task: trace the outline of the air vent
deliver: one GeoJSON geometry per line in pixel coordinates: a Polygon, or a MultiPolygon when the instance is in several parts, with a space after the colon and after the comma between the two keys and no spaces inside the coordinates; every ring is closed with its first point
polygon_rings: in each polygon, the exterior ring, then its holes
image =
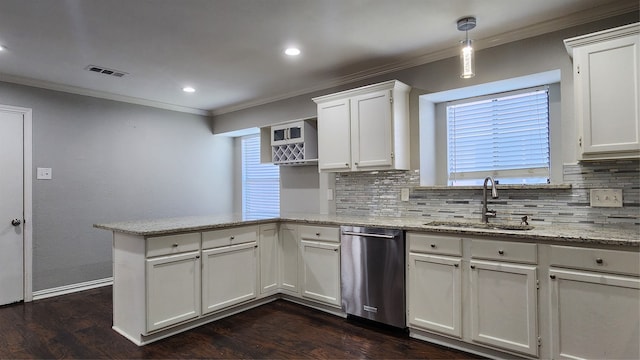
{"type": "Polygon", "coordinates": [[[89,65],[84,69],[88,71],[102,74],[117,77],[122,77],[126,75],[128,75],[128,73],[121,71],[93,65],[89,65]]]}

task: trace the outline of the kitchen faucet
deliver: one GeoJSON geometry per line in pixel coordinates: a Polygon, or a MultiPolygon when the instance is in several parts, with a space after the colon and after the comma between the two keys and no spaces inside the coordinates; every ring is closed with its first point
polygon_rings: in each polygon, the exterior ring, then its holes
{"type": "Polygon", "coordinates": [[[496,217],[496,210],[489,210],[487,206],[487,185],[490,180],[491,184],[491,194],[493,199],[498,199],[498,194],[497,189],[495,181],[492,177],[487,177],[484,179],[483,190],[483,196],[482,219],[482,223],[488,223],[489,217],[496,217]]]}

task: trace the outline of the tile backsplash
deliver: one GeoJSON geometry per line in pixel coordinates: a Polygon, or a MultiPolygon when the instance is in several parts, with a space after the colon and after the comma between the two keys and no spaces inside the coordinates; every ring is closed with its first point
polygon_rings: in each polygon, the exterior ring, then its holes
{"type": "MultiPolygon", "coordinates": [[[[619,160],[615,161],[603,161],[564,165],[563,172],[564,184],[569,184],[572,188],[522,189],[499,188],[499,199],[489,199],[489,207],[497,211],[497,217],[492,222],[519,222],[522,216],[528,216],[532,225],[542,225],[554,223],[582,224],[589,226],[611,224],[637,225],[640,231],[640,160],[619,160]],[[623,189],[623,208],[590,207],[589,189],[608,189],[623,189]]],[[[456,220],[480,220],[482,203],[482,192],[481,188],[467,189],[428,187],[420,187],[419,170],[408,171],[388,171],[336,174],[336,215],[384,216],[395,217],[424,217],[425,221],[456,220]],[[401,188],[410,190],[409,201],[401,201],[401,188]]]]}

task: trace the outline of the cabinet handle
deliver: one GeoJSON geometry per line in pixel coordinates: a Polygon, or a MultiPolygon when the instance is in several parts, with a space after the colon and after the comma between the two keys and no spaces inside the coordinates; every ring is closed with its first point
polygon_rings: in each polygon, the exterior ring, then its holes
{"type": "Polygon", "coordinates": [[[436,245],[435,244],[431,244],[430,247],[432,248],[436,248],[436,245]]]}
{"type": "Polygon", "coordinates": [[[602,265],[603,263],[603,259],[601,258],[596,258],[595,260],[598,265],[602,265]]]}
{"type": "Polygon", "coordinates": [[[173,248],[180,246],[176,243],[174,243],[173,242],[172,247],[175,247],[173,248]]]}
{"type": "Polygon", "coordinates": [[[550,279],[555,280],[556,279],[556,275],[550,275],[550,279]]]}
{"type": "Polygon", "coordinates": [[[504,250],[498,250],[498,254],[500,255],[504,255],[504,250]]]}
{"type": "Polygon", "coordinates": [[[476,268],[475,265],[470,265],[470,266],[471,269],[475,269],[476,268]]]}

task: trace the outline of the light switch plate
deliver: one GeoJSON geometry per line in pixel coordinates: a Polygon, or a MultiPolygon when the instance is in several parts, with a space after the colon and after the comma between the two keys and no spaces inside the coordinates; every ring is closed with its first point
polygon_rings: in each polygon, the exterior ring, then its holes
{"type": "Polygon", "coordinates": [[[327,189],[327,199],[328,201],[332,201],[334,198],[333,189],[327,189]]]}
{"type": "Polygon", "coordinates": [[[52,178],[52,169],[50,168],[37,168],[37,179],[40,180],[51,180],[52,178]]]}
{"type": "Polygon", "coordinates": [[[408,201],[409,201],[409,190],[408,188],[405,188],[401,189],[401,201],[405,202],[408,201]]]}
{"type": "Polygon", "coordinates": [[[590,189],[590,203],[591,207],[623,207],[622,189],[590,189]]]}

